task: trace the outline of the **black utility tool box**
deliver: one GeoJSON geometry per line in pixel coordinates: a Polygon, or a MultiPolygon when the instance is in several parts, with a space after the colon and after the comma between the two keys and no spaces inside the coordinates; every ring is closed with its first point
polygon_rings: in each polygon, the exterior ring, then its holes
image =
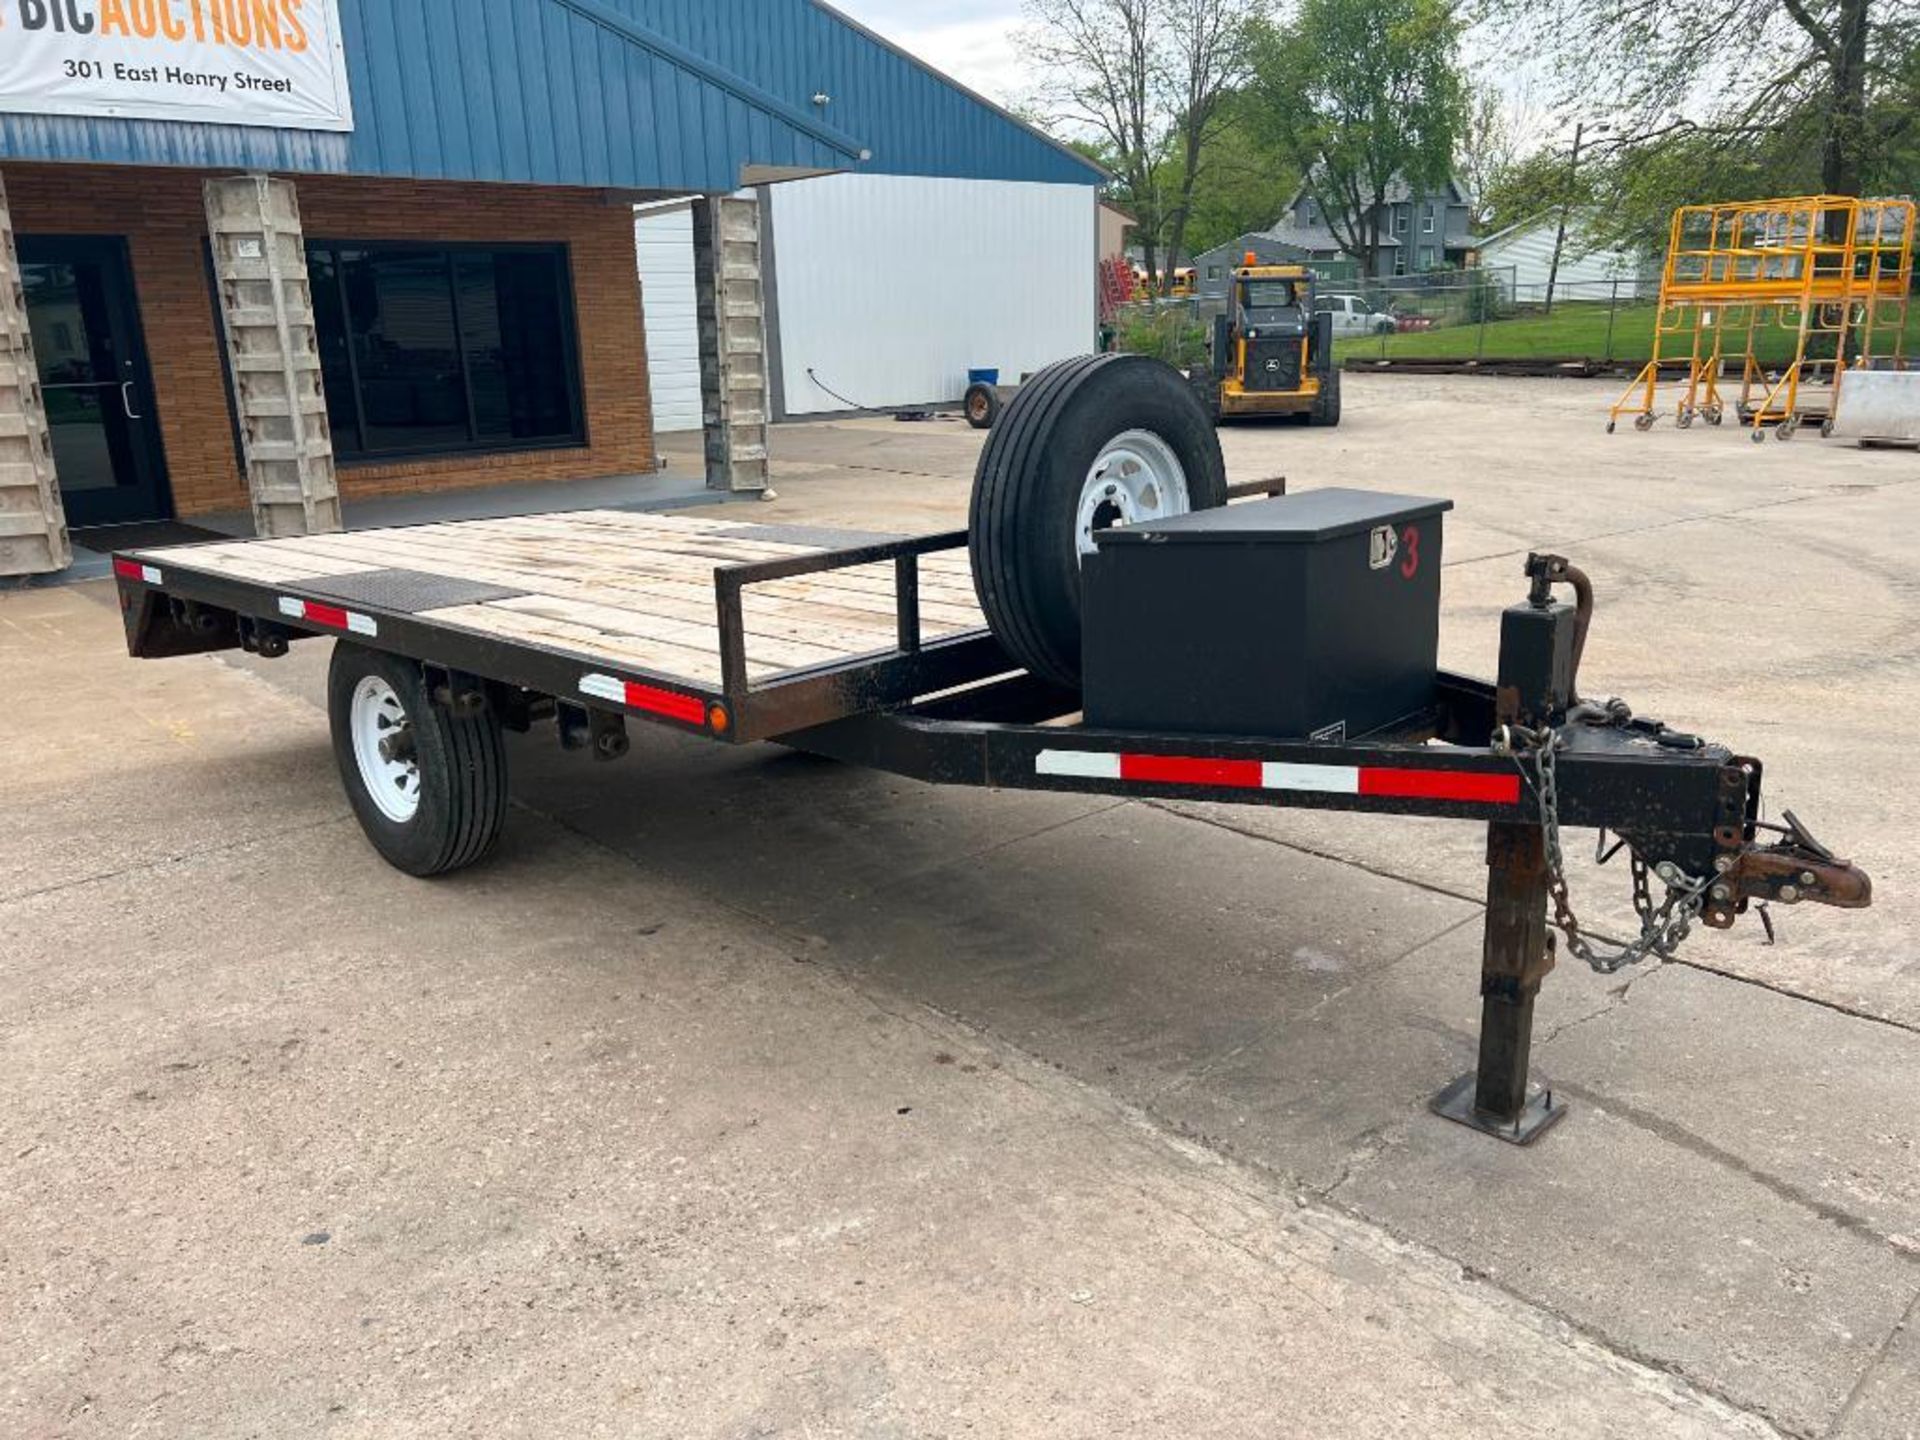
{"type": "Polygon", "coordinates": [[[1329,487],[1102,531],[1094,554],[1084,558],[1083,696],[1088,726],[1284,738],[1352,739],[1424,710],[1432,702],[1436,671],[1442,520],[1448,500],[1329,487]]]}

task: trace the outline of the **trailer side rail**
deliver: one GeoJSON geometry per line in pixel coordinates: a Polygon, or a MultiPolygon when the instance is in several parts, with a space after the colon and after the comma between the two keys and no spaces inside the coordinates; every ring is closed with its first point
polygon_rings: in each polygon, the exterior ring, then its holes
{"type": "Polygon", "coordinates": [[[272,655],[299,637],[331,635],[402,655],[442,669],[532,691],[587,709],[604,709],[737,743],[759,741],[1004,673],[1013,666],[985,627],[923,639],[918,562],[926,554],[966,547],[963,531],[889,540],[761,561],[716,566],[713,572],[721,681],[717,686],[548,641],[492,634],[420,613],[445,606],[455,580],[394,570],[395,583],[370,588],[364,576],[264,582],[194,568],[190,552],[133,552],[113,557],[132,654],[149,657],[236,648],[272,655]],[[895,646],[757,678],[749,676],[745,593],[755,584],[887,562],[894,564],[895,646]]]}
{"type": "Polygon", "coordinates": [[[927,641],[922,638],[918,561],[925,554],[966,548],[967,531],[958,530],[716,568],[715,581],[723,690],[733,711],[736,740],[769,739],[836,719],[904,704],[920,696],[985,679],[1015,668],[1000,645],[984,627],[927,641]],[[876,652],[755,682],[747,674],[744,592],[752,585],[892,561],[894,569],[896,644],[892,651],[876,652]]]}

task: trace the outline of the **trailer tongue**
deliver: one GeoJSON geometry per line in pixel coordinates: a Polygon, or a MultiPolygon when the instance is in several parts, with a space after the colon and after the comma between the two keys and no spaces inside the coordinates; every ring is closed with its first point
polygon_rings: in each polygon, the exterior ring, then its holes
{"type": "MultiPolygon", "coordinates": [[[[1125,367],[1125,414],[1102,414],[1094,367],[1037,374],[989,437],[970,532],[892,539],[609,511],[185,547],[115,557],[130,652],[150,658],[240,648],[271,658],[308,636],[336,637],[329,704],[342,780],[371,843],[411,874],[442,874],[483,857],[505,820],[505,730],[552,722],[562,743],[607,760],[625,753],[629,721],[647,721],[732,744],[764,740],[933,782],[1440,817],[1485,824],[1488,838],[1479,1064],[1435,1097],[1437,1112],[1511,1142],[1531,1141],[1562,1115],[1565,1104],[1528,1081],[1533,1002],[1562,937],[1570,953],[1601,971],[1673,954],[1695,923],[1723,929],[1756,902],[1867,906],[1871,883],[1787,813],[1776,826],[1762,819],[1760,762],[1579,692],[1579,660],[1593,612],[1592,585],[1561,556],[1528,556],[1525,597],[1503,613],[1497,678],[1490,683],[1434,667],[1440,503],[1317,492],[1184,519],[1169,497],[1226,493],[1212,450],[1210,427],[1178,414],[1143,433],[1138,369],[1125,367]],[[1610,831],[1630,873],[1639,931],[1622,942],[1601,942],[1578,925],[1561,860],[1567,826],[1610,831]],[[1078,517],[1127,462],[1126,485],[1173,512],[1084,546],[1078,517]],[[1010,565],[1023,484],[1054,523],[1065,568],[1027,585],[1046,551],[1010,565]],[[1086,559],[1085,614],[1026,614],[1035,601],[1081,609],[1080,560],[1086,559]]],[[[1197,411],[1183,380],[1166,370],[1164,383],[1197,411]]]]}

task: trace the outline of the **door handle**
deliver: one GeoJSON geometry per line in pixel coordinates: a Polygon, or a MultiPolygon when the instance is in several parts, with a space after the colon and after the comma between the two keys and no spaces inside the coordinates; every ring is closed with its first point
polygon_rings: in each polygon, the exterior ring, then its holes
{"type": "Polygon", "coordinates": [[[126,418],[136,420],[144,417],[143,412],[136,412],[132,407],[130,396],[133,382],[124,380],[120,385],[120,396],[126,418]]]}

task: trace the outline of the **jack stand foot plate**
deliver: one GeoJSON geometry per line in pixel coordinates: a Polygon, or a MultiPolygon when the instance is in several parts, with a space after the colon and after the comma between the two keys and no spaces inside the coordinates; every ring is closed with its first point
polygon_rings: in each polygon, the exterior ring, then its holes
{"type": "Polygon", "coordinates": [[[1429,1106],[1435,1113],[1511,1144],[1526,1145],[1536,1140],[1565,1114],[1568,1108],[1564,1100],[1556,1100],[1551,1089],[1532,1088],[1517,1118],[1507,1119],[1477,1109],[1474,1104],[1477,1076],[1471,1071],[1453,1082],[1435,1096],[1429,1106]]]}

